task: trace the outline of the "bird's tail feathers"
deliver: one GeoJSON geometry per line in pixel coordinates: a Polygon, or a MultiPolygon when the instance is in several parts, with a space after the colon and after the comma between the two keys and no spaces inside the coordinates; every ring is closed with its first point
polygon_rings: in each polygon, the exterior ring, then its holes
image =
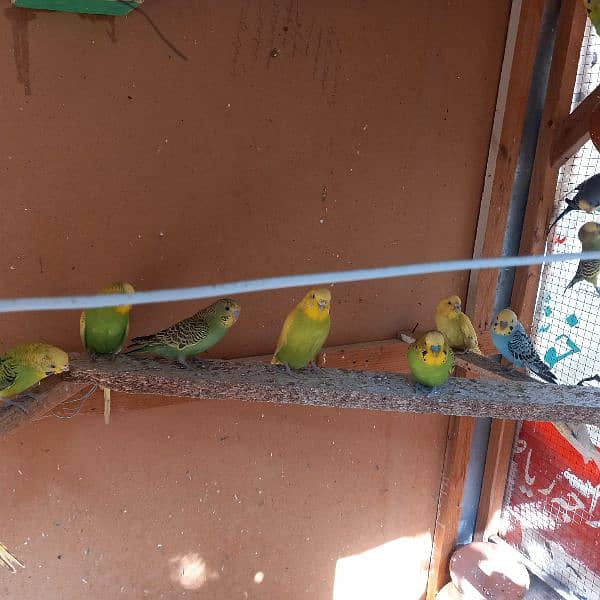
{"type": "Polygon", "coordinates": [[[576,274],[568,285],[566,286],[565,291],[571,288],[576,284],[584,280],[585,279],[581,276],[577,274],[576,274]]]}
{"type": "Polygon", "coordinates": [[[557,384],[557,377],[545,363],[541,360],[537,359],[528,366],[532,372],[548,383],[557,384]]]}
{"type": "Polygon", "coordinates": [[[146,336],[141,336],[133,338],[127,348],[124,354],[128,354],[133,353],[144,351],[147,347],[149,345],[155,341],[154,335],[150,335],[146,336]]]}
{"type": "Polygon", "coordinates": [[[548,227],[546,234],[547,235],[551,230],[562,218],[575,209],[575,208],[572,204],[572,200],[568,199],[565,199],[567,206],[555,219],[548,227]]]}
{"type": "Polygon", "coordinates": [[[24,565],[0,542],[0,562],[8,569],[15,574],[17,571],[17,567],[24,568],[24,565]]]}

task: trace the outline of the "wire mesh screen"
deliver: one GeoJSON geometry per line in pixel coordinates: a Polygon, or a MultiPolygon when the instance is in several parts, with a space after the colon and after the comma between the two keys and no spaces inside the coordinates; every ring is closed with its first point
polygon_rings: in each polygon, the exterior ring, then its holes
{"type": "MultiPolygon", "coordinates": [[[[578,432],[579,441],[566,438],[553,423],[522,422],[515,440],[502,517],[503,537],[526,555],[543,571],[566,586],[574,596],[587,600],[600,599],[600,456],[595,447],[600,445],[600,428],[588,425],[578,432]]],[[[557,376],[560,383],[575,384],[587,377],[600,373],[600,297],[591,283],[581,282],[566,290],[578,267],[574,262],[548,264],[542,271],[532,334],[539,353],[557,376]]],[[[561,168],[556,193],[556,217],[565,207],[564,198],[573,194],[576,186],[589,177],[600,172],[600,155],[590,141],[561,168]]],[[[600,83],[600,40],[588,22],[583,42],[573,100],[573,109],[600,83]]],[[[583,224],[599,218],[584,212],[572,211],[565,216],[551,232],[547,248],[550,253],[578,252],[582,249],[577,233],[583,224]]],[[[596,381],[585,385],[599,385],[596,381]]]]}

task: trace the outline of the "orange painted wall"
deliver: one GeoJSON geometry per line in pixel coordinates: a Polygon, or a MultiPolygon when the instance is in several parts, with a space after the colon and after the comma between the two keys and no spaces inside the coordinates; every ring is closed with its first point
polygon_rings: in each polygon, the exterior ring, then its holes
{"type": "MultiPolygon", "coordinates": [[[[142,290],[266,276],[471,256],[510,2],[444,5],[374,1],[205,3],[147,0],[145,9],[190,60],[184,63],[162,44],[139,14],[114,20],[6,9],[0,21],[0,184],[4,211],[0,224],[0,296],[16,296],[92,292],[113,279],[126,279],[142,290]]],[[[447,424],[444,417],[379,414],[206,402],[115,414],[110,428],[90,414],[66,422],[47,417],[0,442],[5,499],[0,510],[1,538],[28,566],[19,576],[0,575],[0,591],[9,598],[177,598],[181,597],[349,599],[364,584],[378,599],[403,588],[407,600],[420,597],[424,586],[447,424]],[[196,554],[206,563],[207,582],[194,593],[172,578],[173,559],[196,554]],[[384,585],[383,563],[407,558],[400,575],[384,585]],[[265,573],[262,584],[252,581],[257,570],[265,573]]],[[[400,329],[433,325],[432,310],[440,294],[466,292],[466,273],[334,286],[332,344],[390,338],[400,329]]],[[[210,354],[225,357],[261,354],[272,350],[282,320],[302,289],[242,296],[243,314],[231,334],[210,354]]],[[[73,350],[79,349],[76,312],[0,315],[1,347],[40,338],[73,350]]],[[[197,302],[135,308],[131,333],[144,334],[194,312],[197,302]]]]}

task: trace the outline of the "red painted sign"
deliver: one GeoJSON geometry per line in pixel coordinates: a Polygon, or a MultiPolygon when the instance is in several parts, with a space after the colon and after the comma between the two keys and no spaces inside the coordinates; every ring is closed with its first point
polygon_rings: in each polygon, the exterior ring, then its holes
{"type": "Polygon", "coordinates": [[[504,538],[512,545],[522,550],[536,563],[536,554],[548,562],[548,570],[564,581],[572,582],[585,577],[576,563],[583,563],[593,574],[600,575],[600,471],[594,461],[585,463],[580,453],[575,450],[550,422],[523,422],[513,454],[512,476],[513,483],[503,511],[503,518],[505,525],[504,538]],[[565,572],[570,569],[573,573],[560,574],[561,567],[565,572]]]}

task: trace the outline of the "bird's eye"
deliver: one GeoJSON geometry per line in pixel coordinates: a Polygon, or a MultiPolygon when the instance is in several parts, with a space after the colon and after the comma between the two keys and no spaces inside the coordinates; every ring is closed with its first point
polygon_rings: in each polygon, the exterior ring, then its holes
{"type": "Polygon", "coordinates": [[[229,308],[231,307],[227,306],[225,307],[226,311],[229,311],[231,309],[229,308]]]}
{"type": "Polygon", "coordinates": [[[56,367],[56,365],[52,364],[50,364],[50,368],[53,369],[57,368],[56,367]]]}
{"type": "Polygon", "coordinates": [[[452,304],[449,300],[447,304],[450,305],[452,304]]]}
{"type": "Polygon", "coordinates": [[[315,294],[313,294],[312,297],[312,299],[315,299],[315,294]]]}

